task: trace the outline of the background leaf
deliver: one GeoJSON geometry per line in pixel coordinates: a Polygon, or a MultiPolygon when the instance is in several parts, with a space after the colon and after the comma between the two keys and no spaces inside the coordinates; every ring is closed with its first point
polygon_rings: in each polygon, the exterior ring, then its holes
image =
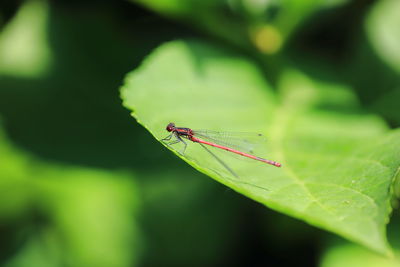
{"type": "Polygon", "coordinates": [[[312,80],[299,72],[287,69],[278,81],[279,101],[256,65],[235,54],[200,43],[176,41],[164,45],[147,58],[141,67],[129,75],[122,90],[124,105],[133,111],[132,115],[158,139],[166,137],[165,125],[172,120],[179,126],[217,130],[260,131],[268,136],[269,159],[280,161],[284,167],[278,168],[255,163],[251,165],[229,157],[223,158],[239,173],[240,178],[233,177],[207,155],[200,146],[191,145],[183,159],[196,168],[237,191],[272,208],[301,219],[383,253],[390,253],[385,237],[385,228],[390,210],[390,187],[400,164],[399,144],[400,132],[389,133],[387,127],[379,118],[359,113],[356,99],[346,87],[312,80]]]}
{"type": "MultiPolygon", "coordinates": [[[[372,85],[371,93],[373,101],[372,108],[380,113],[388,119],[390,123],[396,126],[400,125],[400,114],[398,104],[400,100],[400,18],[397,11],[400,9],[400,2],[393,0],[386,0],[378,2],[370,11],[365,22],[365,29],[367,40],[371,45],[379,60],[382,62],[380,66],[374,67],[372,72],[376,78],[377,83],[372,85]],[[392,76],[387,74],[393,72],[392,76]]],[[[364,58],[369,54],[363,54],[364,58]]],[[[366,89],[364,85],[363,89],[366,89]]]]}
{"type": "Polygon", "coordinates": [[[0,36],[0,75],[8,75],[16,77],[33,78],[39,77],[45,75],[49,70],[52,59],[51,50],[47,43],[46,36],[48,18],[49,14],[48,10],[49,8],[46,2],[41,0],[35,1],[27,1],[21,8],[16,16],[11,23],[7,25],[0,36]]]}
{"type": "Polygon", "coordinates": [[[359,267],[357,266],[373,267],[377,266],[382,267],[395,267],[400,266],[400,229],[397,224],[398,224],[400,218],[398,213],[393,215],[393,222],[388,228],[388,236],[395,251],[394,257],[388,258],[374,253],[354,244],[350,244],[342,241],[343,240],[331,240],[330,244],[321,259],[320,267],[359,267]]]}
{"type": "Polygon", "coordinates": [[[290,38],[295,30],[306,20],[319,10],[339,6],[348,1],[346,0],[333,0],[329,1],[303,0],[270,1],[224,0],[215,1],[205,0],[201,1],[191,0],[173,0],[169,1],[149,0],[130,0],[137,3],[162,15],[180,21],[184,21],[203,31],[234,44],[244,49],[257,51],[267,55],[278,53],[284,45],[290,38]]]}
{"type": "Polygon", "coordinates": [[[385,0],[377,3],[371,11],[366,22],[366,29],[368,36],[379,56],[388,64],[399,72],[400,72],[400,18],[397,11],[400,9],[400,2],[395,0],[385,0]]]}
{"type": "Polygon", "coordinates": [[[0,218],[3,222],[2,228],[14,226],[24,229],[17,232],[19,242],[10,245],[1,252],[6,253],[15,247],[19,246],[20,250],[7,260],[4,266],[12,267],[27,266],[61,266],[66,262],[73,266],[128,266],[135,263],[138,257],[138,236],[139,232],[136,225],[135,217],[138,204],[136,186],[132,179],[132,175],[125,172],[117,171],[112,172],[87,168],[52,164],[41,161],[16,149],[8,143],[6,138],[0,128],[0,171],[0,218]],[[18,220],[24,220],[24,225],[14,225],[18,220]],[[104,254],[99,260],[98,254],[104,254]]]}

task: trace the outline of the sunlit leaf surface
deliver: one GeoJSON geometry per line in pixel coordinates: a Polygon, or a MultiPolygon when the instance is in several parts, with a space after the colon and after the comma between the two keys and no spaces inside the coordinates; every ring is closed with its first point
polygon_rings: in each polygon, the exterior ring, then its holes
{"type": "Polygon", "coordinates": [[[146,59],[142,66],[128,75],[122,90],[124,105],[132,110],[132,115],[159,140],[167,135],[165,128],[169,122],[175,122],[179,126],[201,129],[206,128],[213,130],[261,132],[267,136],[269,142],[264,146],[268,154],[260,156],[283,163],[281,169],[258,162],[243,161],[214,149],[213,152],[237,173],[238,177],[233,176],[198,144],[189,144],[184,156],[180,155],[183,146],[170,146],[173,151],[192,166],[237,191],[271,208],[303,220],[311,224],[338,234],[382,253],[390,253],[385,236],[385,228],[390,210],[390,188],[400,164],[400,132],[390,132],[382,121],[376,117],[358,113],[356,100],[346,87],[313,81],[299,72],[288,70],[282,77],[278,85],[279,93],[275,94],[256,65],[247,59],[221,49],[194,42],[175,41],[162,46],[146,59]]]}

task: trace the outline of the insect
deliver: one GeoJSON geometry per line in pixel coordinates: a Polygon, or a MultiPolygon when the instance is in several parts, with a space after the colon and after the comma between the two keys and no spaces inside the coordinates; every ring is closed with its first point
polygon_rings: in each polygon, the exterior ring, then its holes
{"type": "Polygon", "coordinates": [[[237,177],[236,173],[206,146],[214,147],[220,149],[245,157],[271,165],[278,167],[282,166],[280,163],[253,155],[253,151],[248,148],[253,143],[244,141],[247,139],[242,136],[262,137],[262,134],[248,133],[244,133],[224,132],[205,130],[192,130],[191,128],[177,127],[172,122],[167,125],[166,130],[172,134],[161,140],[170,145],[181,143],[184,145],[182,153],[183,155],[187,147],[187,140],[199,144],[232,174],[237,177]],[[175,140],[171,140],[174,136],[175,140]]]}

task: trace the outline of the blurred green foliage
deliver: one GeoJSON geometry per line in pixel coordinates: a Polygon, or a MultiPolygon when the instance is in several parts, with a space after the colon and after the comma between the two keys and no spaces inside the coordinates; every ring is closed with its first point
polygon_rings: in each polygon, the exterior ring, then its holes
{"type": "MultiPolygon", "coordinates": [[[[187,266],[189,261],[191,266],[315,266],[320,255],[329,255],[331,248],[321,245],[333,237],[303,223],[271,211],[214,182],[185,164],[166,150],[144,129],[131,119],[127,110],[122,107],[118,89],[127,73],[137,68],[153,49],[165,42],[175,39],[195,38],[212,47],[217,46],[232,53],[254,67],[280,103],[282,80],[302,99],[304,94],[297,76],[287,74],[294,69],[308,80],[315,81],[317,89],[330,85],[317,109],[327,110],[344,118],[380,116],[393,128],[400,126],[399,30],[398,0],[364,1],[331,0],[327,1],[306,0],[267,1],[237,0],[201,1],[166,0],[126,1],[55,1],[35,0],[15,1],[7,0],[0,3],[0,248],[0,266],[187,266]]],[[[367,252],[351,254],[354,262],[362,262],[367,252]]],[[[156,77],[147,86],[164,83],[156,77]]],[[[242,91],[252,92],[255,88],[231,88],[242,91]]],[[[392,220],[390,228],[398,228],[398,221],[392,220]]],[[[176,61],[170,66],[172,70],[181,63],[176,61]]],[[[392,145],[392,151],[398,151],[398,146],[392,145]]],[[[265,124],[261,130],[268,131],[265,124]]]]}
{"type": "Polygon", "coordinates": [[[131,253],[132,249],[137,251],[137,231],[136,224],[133,219],[137,209],[138,200],[134,193],[136,188],[130,175],[119,172],[110,172],[98,169],[91,169],[60,165],[55,163],[43,162],[29,155],[22,153],[9,145],[3,133],[0,142],[2,159],[0,166],[2,171],[0,176],[1,196],[0,216],[3,224],[11,226],[16,222],[21,221],[21,228],[17,236],[21,243],[19,251],[4,266],[51,266],[60,265],[64,262],[73,265],[100,266],[128,266],[137,256],[131,253]],[[21,242],[24,236],[27,241],[21,242]],[[97,255],[104,255],[101,259],[97,255]]]}
{"type": "Polygon", "coordinates": [[[353,244],[346,243],[340,240],[332,240],[321,259],[321,267],[357,267],[361,266],[372,267],[378,266],[387,267],[395,267],[400,266],[400,228],[398,227],[399,217],[398,211],[393,217],[394,224],[391,225],[388,230],[390,240],[394,247],[395,257],[388,258],[372,253],[372,252],[353,244]]]}

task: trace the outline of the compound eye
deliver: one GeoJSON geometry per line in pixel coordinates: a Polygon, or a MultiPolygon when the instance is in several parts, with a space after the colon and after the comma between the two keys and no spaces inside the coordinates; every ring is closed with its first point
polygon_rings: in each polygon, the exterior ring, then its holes
{"type": "Polygon", "coordinates": [[[173,130],[175,126],[175,124],[173,123],[169,123],[166,128],[166,130],[170,132],[173,131],[173,130]]]}

